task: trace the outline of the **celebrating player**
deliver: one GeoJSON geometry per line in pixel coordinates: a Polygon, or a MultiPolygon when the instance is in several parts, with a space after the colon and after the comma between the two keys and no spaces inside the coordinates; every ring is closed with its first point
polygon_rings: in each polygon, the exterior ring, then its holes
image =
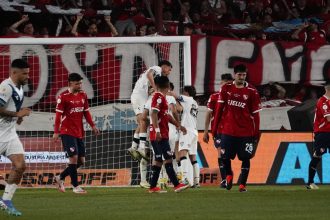
{"type": "Polygon", "coordinates": [[[22,215],[22,213],[15,208],[12,203],[12,198],[15,192],[25,170],[26,169],[24,155],[24,148],[16,132],[15,123],[19,124],[23,121],[23,117],[30,115],[32,109],[26,108],[21,108],[23,103],[24,96],[23,89],[23,85],[27,83],[29,76],[29,66],[27,62],[21,59],[14,59],[11,64],[10,77],[2,82],[0,85],[0,140],[1,138],[0,147],[0,154],[9,158],[13,166],[9,175],[3,196],[0,200],[0,207],[5,210],[8,214],[16,216],[22,215]]]}
{"type": "Polygon", "coordinates": [[[327,81],[325,85],[325,93],[318,101],[316,105],[315,117],[314,124],[314,135],[315,133],[314,140],[315,140],[314,145],[312,158],[309,165],[308,181],[307,185],[307,189],[316,189],[320,188],[314,183],[314,179],[316,172],[317,164],[321,161],[323,153],[324,155],[330,147],[330,81],[327,81]]]}
{"type": "Polygon", "coordinates": [[[169,85],[169,79],[165,76],[161,76],[154,79],[157,86],[157,89],[153,96],[151,103],[151,107],[152,111],[151,113],[150,136],[150,140],[154,151],[155,159],[152,166],[152,174],[150,182],[150,186],[149,193],[157,192],[156,193],[164,192],[160,188],[156,186],[164,159],[165,168],[168,176],[175,188],[175,192],[179,192],[190,186],[186,185],[179,182],[174,171],[172,161],[173,154],[172,153],[169,144],[169,129],[168,124],[169,122],[173,124],[180,130],[185,134],[187,130],[178,123],[172,116],[168,114],[168,105],[166,99],[166,95],[168,91],[169,85]]]}
{"type": "Polygon", "coordinates": [[[69,158],[69,162],[68,166],[60,175],[55,177],[55,180],[58,186],[58,190],[65,193],[64,181],[66,176],[70,175],[71,183],[73,186],[73,192],[80,194],[86,193],[87,192],[78,185],[77,174],[77,169],[85,163],[85,147],[83,141],[84,134],[83,123],[83,116],[91,127],[96,136],[100,133],[98,129],[93,122],[92,117],[89,111],[89,107],[86,93],[82,89],[82,77],[77,73],[71,73],[68,78],[69,84],[69,89],[60,94],[57,101],[55,122],[53,140],[57,141],[60,133],[64,150],[69,158]]]}
{"type": "MultiPolygon", "coordinates": [[[[207,143],[209,142],[209,134],[208,130],[211,122],[211,129],[213,126],[213,119],[216,106],[219,97],[220,91],[217,92],[212,94],[209,99],[207,103],[207,110],[205,118],[205,124],[203,137],[203,141],[207,143]]],[[[221,156],[221,150],[220,146],[221,140],[221,135],[219,132],[215,137],[213,137],[214,141],[214,145],[217,149],[218,153],[218,164],[220,172],[221,178],[220,188],[226,188],[226,175],[225,170],[221,156]]],[[[220,90],[223,85],[229,82],[232,82],[233,79],[231,73],[221,74],[220,90]]]]}
{"type": "Polygon", "coordinates": [[[246,191],[246,184],[250,167],[250,160],[253,156],[255,152],[255,142],[259,137],[259,126],[260,122],[259,111],[261,111],[261,106],[259,94],[255,88],[246,82],[247,69],[245,65],[240,64],[234,67],[234,79],[233,83],[228,83],[223,86],[220,92],[219,99],[216,110],[212,129],[212,133],[214,137],[217,133],[221,133],[221,151],[224,165],[226,172],[226,179],[227,183],[226,187],[229,191],[232,188],[233,174],[231,167],[231,160],[235,158],[237,153],[238,159],[242,161],[241,172],[241,180],[239,188],[240,193],[246,191]]]}
{"type": "Polygon", "coordinates": [[[142,118],[141,120],[143,109],[144,111],[144,106],[148,99],[148,91],[150,86],[154,92],[156,89],[154,79],[157,76],[162,76],[160,75],[168,76],[172,69],[172,64],[166,60],[162,60],[158,66],[153,66],[146,70],[140,77],[136,83],[131,96],[131,101],[133,108],[134,112],[135,112],[138,125],[135,131],[133,138],[132,146],[128,149],[128,153],[132,156],[133,159],[138,159],[138,154],[145,159],[149,159],[147,155],[145,150],[145,146],[147,134],[147,130],[141,130],[142,124],[142,118]]]}
{"type": "Polygon", "coordinates": [[[193,187],[200,187],[199,181],[200,169],[196,158],[197,150],[197,140],[198,138],[197,123],[198,105],[194,98],[197,92],[193,86],[185,86],[183,90],[183,94],[178,98],[179,102],[182,107],[182,119],[181,123],[187,130],[187,134],[185,135],[180,134],[179,141],[179,152],[182,172],[184,181],[188,181],[188,168],[189,164],[187,157],[188,154],[193,168],[193,183],[188,183],[193,187]]]}

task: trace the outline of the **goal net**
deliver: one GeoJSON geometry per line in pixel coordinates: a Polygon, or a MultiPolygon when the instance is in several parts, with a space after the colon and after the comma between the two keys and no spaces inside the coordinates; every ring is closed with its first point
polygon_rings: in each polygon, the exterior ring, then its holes
{"type": "MultiPolygon", "coordinates": [[[[22,187],[48,187],[53,185],[54,176],[59,174],[67,165],[68,160],[63,152],[61,143],[52,141],[56,101],[56,97],[67,88],[68,84],[67,78],[69,73],[75,72],[80,74],[83,78],[83,89],[87,93],[92,115],[97,127],[101,130],[101,135],[95,137],[90,130],[89,126],[85,123],[86,164],[78,170],[78,182],[84,186],[124,186],[135,185],[139,183],[139,175],[138,162],[132,160],[126,151],[131,146],[134,130],[137,126],[134,113],[130,103],[130,96],[134,86],[140,74],[150,66],[157,65],[159,61],[165,59],[170,61],[173,66],[172,72],[169,78],[175,84],[175,91],[179,92],[183,85],[190,85],[190,37],[168,37],[157,36],[153,37],[99,38],[22,38],[0,39],[0,81],[9,77],[10,65],[11,61],[18,58],[22,58],[28,61],[30,68],[29,82],[24,87],[25,96],[23,106],[31,108],[33,112],[29,117],[25,117],[23,123],[16,128],[26,151],[25,156],[27,167],[21,183],[22,187]]],[[[7,179],[11,168],[11,164],[7,157],[0,156],[0,174],[7,179]]],[[[66,178],[66,185],[70,185],[70,178],[66,178]]]]}

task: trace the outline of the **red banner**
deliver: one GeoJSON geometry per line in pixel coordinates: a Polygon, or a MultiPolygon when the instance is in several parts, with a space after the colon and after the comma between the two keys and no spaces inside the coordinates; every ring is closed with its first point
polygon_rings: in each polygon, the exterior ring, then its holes
{"type": "MultiPolygon", "coordinates": [[[[180,88],[180,71],[182,67],[180,63],[180,50],[177,44],[167,44],[165,51],[163,44],[144,44],[132,45],[121,44],[119,45],[60,45],[54,46],[44,45],[0,46],[0,80],[7,78],[9,70],[10,60],[23,57],[27,59],[31,65],[31,70],[29,83],[25,89],[26,93],[25,106],[33,106],[37,109],[50,109],[49,103],[55,103],[55,98],[67,85],[67,74],[75,71],[84,77],[84,88],[90,99],[94,99],[93,105],[120,99],[129,99],[135,81],[147,66],[154,65],[157,59],[169,59],[174,66],[170,78],[175,84],[176,89],[180,88]]],[[[191,47],[192,83],[196,88],[198,95],[217,91],[222,73],[232,73],[234,64],[245,63],[249,67],[248,80],[255,85],[265,84],[271,81],[276,82],[282,82],[287,81],[309,83],[315,81],[320,82],[330,78],[330,45],[301,44],[294,42],[247,41],[228,39],[217,37],[193,36],[191,40],[191,47]]]]}

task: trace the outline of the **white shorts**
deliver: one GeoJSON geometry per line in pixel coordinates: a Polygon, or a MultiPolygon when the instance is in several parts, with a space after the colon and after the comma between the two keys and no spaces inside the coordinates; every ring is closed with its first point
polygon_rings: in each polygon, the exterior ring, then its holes
{"type": "Polygon", "coordinates": [[[140,94],[132,94],[131,97],[131,102],[133,109],[135,113],[135,115],[142,114],[144,110],[144,106],[148,99],[148,96],[138,95],[140,94]]]}
{"type": "Polygon", "coordinates": [[[190,156],[191,155],[197,155],[197,135],[196,135],[193,133],[188,131],[186,135],[183,135],[182,131],[181,133],[180,131],[179,142],[179,151],[183,150],[187,150],[190,156]]]}
{"type": "MultiPolygon", "coordinates": [[[[175,148],[175,144],[178,140],[179,142],[179,133],[175,127],[174,128],[173,130],[171,127],[170,127],[169,132],[169,142],[171,150],[172,151],[174,152],[175,148]]],[[[168,125],[170,126],[171,126],[172,125],[168,125]]]]}
{"type": "Polygon", "coordinates": [[[22,144],[18,137],[6,142],[0,142],[0,155],[3,155],[7,157],[13,154],[24,154],[25,152],[22,144]]]}

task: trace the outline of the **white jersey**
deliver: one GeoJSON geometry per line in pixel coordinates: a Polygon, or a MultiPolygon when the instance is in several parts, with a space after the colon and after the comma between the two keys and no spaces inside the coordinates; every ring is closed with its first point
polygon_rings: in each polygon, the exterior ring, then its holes
{"type": "Polygon", "coordinates": [[[156,76],[161,76],[161,67],[157,66],[152,66],[143,73],[140,76],[134,87],[132,95],[133,94],[138,95],[142,95],[147,97],[148,95],[148,89],[150,85],[150,83],[147,77],[147,74],[150,70],[153,71],[153,75],[154,79],[156,76]]]}
{"type": "MultiPolygon", "coordinates": [[[[24,94],[22,86],[18,89],[16,86],[10,78],[9,78],[5,80],[0,84],[0,106],[6,110],[8,111],[17,112],[19,111],[22,105],[24,97],[24,94]]],[[[17,119],[17,117],[12,117],[0,116],[0,142],[7,142],[18,137],[15,126],[17,119]]]]}
{"type": "Polygon", "coordinates": [[[198,135],[197,126],[197,122],[198,106],[197,102],[191,97],[183,95],[181,95],[179,99],[181,106],[182,104],[183,110],[181,122],[181,125],[185,127],[188,130],[186,131],[192,132],[196,135],[198,135]]]}

